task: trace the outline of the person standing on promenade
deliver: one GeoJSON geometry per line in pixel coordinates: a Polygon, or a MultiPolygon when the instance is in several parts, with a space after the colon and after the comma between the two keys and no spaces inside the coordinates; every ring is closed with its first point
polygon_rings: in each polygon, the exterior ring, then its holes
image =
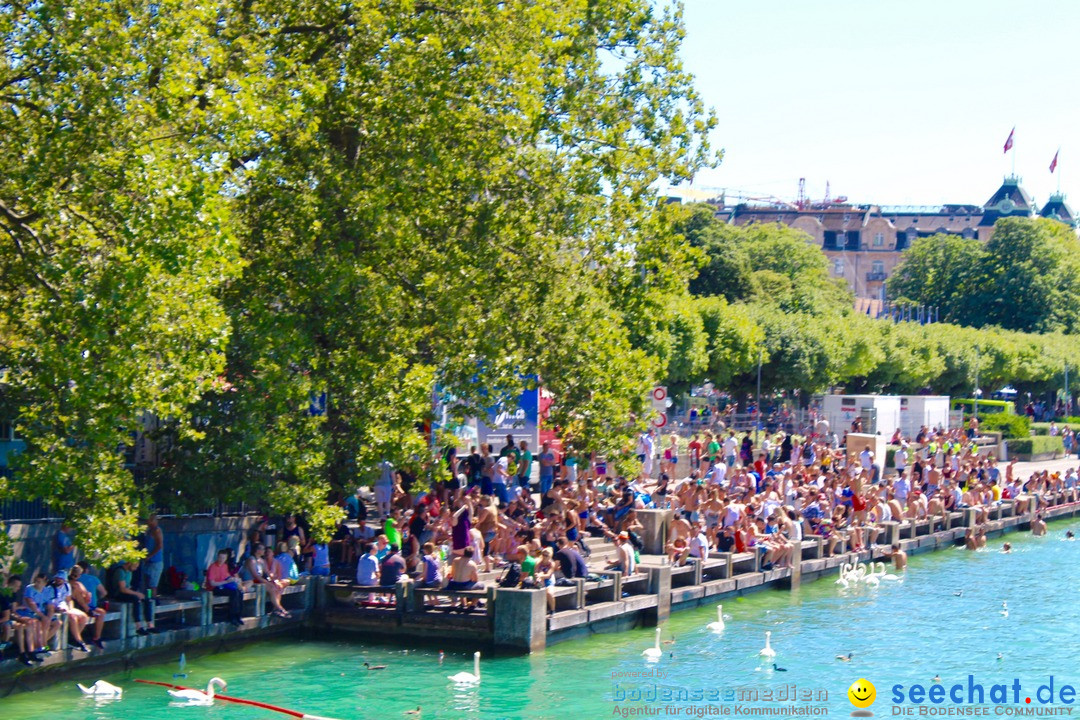
{"type": "Polygon", "coordinates": [[[384,459],[379,465],[379,475],[374,485],[377,512],[378,516],[384,519],[389,516],[394,484],[394,473],[393,466],[389,461],[384,459]]]}
{"type": "Polygon", "coordinates": [[[546,495],[551,489],[554,479],[554,474],[557,463],[555,455],[550,448],[550,443],[545,441],[541,447],[541,452],[538,457],[540,465],[540,490],[541,496],[546,495]]]}
{"type": "Polygon", "coordinates": [[[74,534],[70,525],[64,521],[56,534],[54,542],[54,563],[55,571],[68,571],[75,563],[75,553],[76,547],[74,543],[74,534]]]}
{"type": "Polygon", "coordinates": [[[147,554],[143,564],[142,578],[143,582],[143,590],[150,597],[157,592],[164,565],[163,546],[163,533],[156,514],[151,514],[147,521],[147,529],[144,535],[144,544],[147,554]]]}

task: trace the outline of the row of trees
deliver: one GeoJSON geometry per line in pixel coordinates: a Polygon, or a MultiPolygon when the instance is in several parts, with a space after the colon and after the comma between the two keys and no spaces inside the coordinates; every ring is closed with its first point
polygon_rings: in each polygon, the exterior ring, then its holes
{"type": "Polygon", "coordinates": [[[559,399],[553,420],[585,450],[619,449],[629,443],[650,386],[675,355],[666,309],[684,298],[696,255],[682,243],[652,189],[660,179],[678,184],[718,158],[705,141],[714,117],[704,108],[677,56],[683,32],[680,10],[640,0],[502,2],[498,0],[314,2],[310,0],[139,1],[120,4],[43,0],[4,6],[0,29],[0,417],[16,418],[27,447],[0,483],[0,499],[43,498],[76,524],[81,548],[109,561],[138,554],[131,539],[139,514],[155,502],[179,510],[214,501],[253,500],[275,511],[306,512],[318,534],[339,516],[326,498],[354,487],[383,458],[420,472],[428,455],[417,424],[430,414],[432,389],[441,386],[473,411],[520,392],[521,375],[538,374],[559,399]],[[158,436],[165,464],[137,484],[119,454],[145,412],[166,421],[158,436]],[[326,397],[325,414],[307,412],[312,399],[326,397]]]}
{"type": "Polygon", "coordinates": [[[889,281],[890,296],[901,302],[938,307],[945,321],[973,327],[993,326],[1030,332],[1080,332],[1080,298],[1075,291],[1080,278],[1080,252],[1075,231],[1062,223],[1046,218],[1007,218],[997,222],[991,237],[986,243],[953,235],[936,235],[916,240],[906,252],[889,281]]]}
{"type": "MultiPolygon", "coordinates": [[[[955,396],[970,396],[977,376],[983,389],[1012,384],[1019,390],[1037,393],[1061,388],[1066,363],[1075,361],[1075,339],[1063,333],[1028,333],[994,327],[964,327],[953,324],[894,323],[854,313],[850,293],[842,282],[829,277],[826,256],[808,242],[805,234],[782,225],[731,226],[718,220],[707,204],[684,207],[676,225],[691,247],[702,249],[706,258],[698,276],[688,285],[695,294],[680,303],[671,318],[680,352],[667,367],[668,383],[680,391],[707,378],[718,386],[745,393],[756,386],[759,356],[762,363],[762,389],[769,391],[799,390],[805,397],[838,385],[855,392],[915,393],[925,390],[955,396]]],[[[993,239],[1015,248],[1035,237],[1053,236],[1073,256],[1080,247],[1068,228],[1051,220],[1000,220],[993,239]]],[[[944,263],[915,267],[934,239],[929,237],[914,248],[901,267],[910,278],[933,277],[944,263]]],[[[981,247],[977,241],[941,236],[940,244],[967,243],[981,247]]],[[[1055,288],[1047,297],[1068,295],[1064,288],[1055,288]]],[[[1013,265],[1030,263],[1012,254],[1013,265]]],[[[1009,310],[1015,317],[1025,313],[1022,307],[1009,310]]],[[[937,289],[944,283],[939,279],[926,285],[937,289]]]]}

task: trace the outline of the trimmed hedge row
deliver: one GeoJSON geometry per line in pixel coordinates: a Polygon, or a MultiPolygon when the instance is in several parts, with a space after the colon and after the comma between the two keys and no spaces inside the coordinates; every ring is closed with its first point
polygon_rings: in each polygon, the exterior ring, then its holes
{"type": "MultiPolygon", "coordinates": [[[[1042,422],[1034,422],[1030,424],[1032,433],[1039,436],[1044,436],[1049,434],[1049,429],[1052,423],[1042,422]]],[[[1075,430],[1080,429],[1080,418],[1069,418],[1056,423],[1060,432],[1065,427],[1071,427],[1075,430]]]]}
{"type": "Polygon", "coordinates": [[[1024,438],[1018,438],[1007,440],[1007,445],[1010,456],[1015,454],[1024,455],[1038,455],[1050,453],[1065,454],[1061,436],[1045,436],[1037,435],[1024,438]]]}

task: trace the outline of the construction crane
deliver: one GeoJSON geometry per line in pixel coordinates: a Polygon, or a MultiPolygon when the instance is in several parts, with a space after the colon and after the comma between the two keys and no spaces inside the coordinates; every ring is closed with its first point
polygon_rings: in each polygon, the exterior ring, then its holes
{"type": "Polygon", "coordinates": [[[714,193],[726,203],[730,198],[741,202],[770,205],[793,209],[798,209],[796,204],[772,195],[753,195],[738,189],[733,189],[710,186],[695,186],[695,189],[708,193],[710,192],[714,193]]]}
{"type": "MultiPolygon", "coordinates": [[[[827,181],[825,199],[816,201],[810,199],[806,192],[806,178],[799,178],[797,196],[794,202],[771,195],[754,194],[745,190],[713,186],[695,186],[686,189],[695,191],[706,195],[711,194],[720,200],[721,204],[726,205],[730,199],[738,203],[743,203],[795,210],[823,209],[833,205],[847,203],[847,196],[831,197],[831,185],[827,181]]],[[[674,188],[671,192],[675,194],[679,188],[674,188]]]]}

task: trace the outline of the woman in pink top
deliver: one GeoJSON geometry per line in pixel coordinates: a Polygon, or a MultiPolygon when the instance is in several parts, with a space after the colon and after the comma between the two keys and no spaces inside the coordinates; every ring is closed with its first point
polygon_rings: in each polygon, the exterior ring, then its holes
{"type": "Polygon", "coordinates": [[[215,596],[228,597],[228,622],[238,626],[243,625],[242,614],[243,597],[242,582],[239,577],[230,571],[228,563],[228,551],[221,550],[217,553],[216,561],[209,566],[206,573],[206,587],[212,591],[215,596]]]}

